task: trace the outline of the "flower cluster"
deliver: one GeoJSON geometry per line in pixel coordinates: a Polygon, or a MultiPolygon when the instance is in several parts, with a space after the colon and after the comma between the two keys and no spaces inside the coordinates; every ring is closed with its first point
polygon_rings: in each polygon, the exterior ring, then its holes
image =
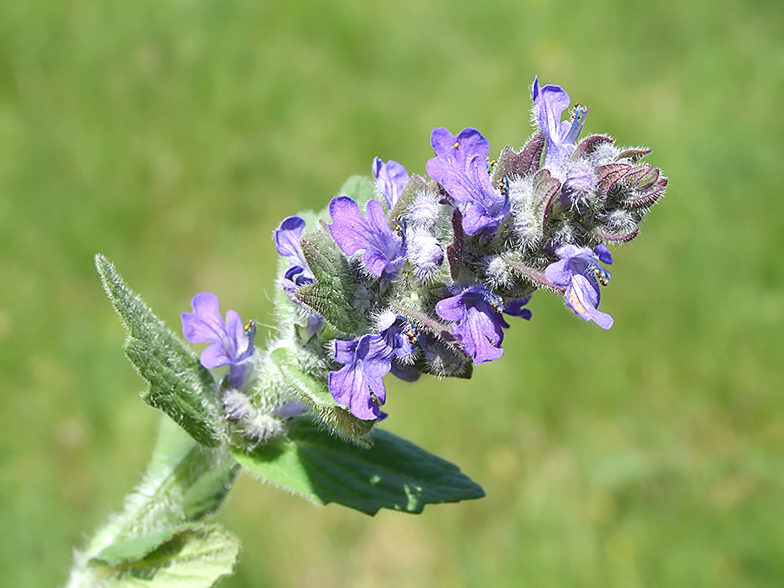
{"type": "MultiPolygon", "coordinates": [[[[375,158],[372,165],[373,180],[332,199],[325,211],[306,227],[305,215],[286,217],[274,234],[277,251],[284,259],[280,277],[282,325],[275,346],[292,351],[303,374],[325,384],[333,400],[363,422],[380,419],[387,394],[383,379],[388,373],[411,382],[424,373],[468,378],[473,366],[500,358],[505,329],[510,327],[504,315],[531,320],[531,311],[524,307],[538,288],[561,294],[572,312],[608,330],[613,317],[598,310],[601,288],[609,283],[610,246],[625,243],[636,237],[641,219],[664,193],[668,181],[659,170],[639,160],[650,152],[644,148],[621,149],[607,135],[594,135],[578,140],[589,108],[576,104],[567,120],[562,120],[571,100],[559,85],[541,85],[535,78],[531,94],[536,132],[519,151],[506,146],[495,161],[490,159],[490,143],[476,128],[466,128],[455,135],[445,128],[435,128],[430,136],[434,155],[425,166],[428,176],[410,175],[400,163],[375,158]]],[[[188,341],[213,343],[201,356],[205,367],[231,366],[226,386],[242,393],[253,348],[254,328],[243,328],[238,315],[230,311],[223,323],[215,296],[200,293],[193,299],[194,314],[183,314],[183,330],[188,341]]],[[[284,403],[287,391],[276,390],[284,403]]]]}

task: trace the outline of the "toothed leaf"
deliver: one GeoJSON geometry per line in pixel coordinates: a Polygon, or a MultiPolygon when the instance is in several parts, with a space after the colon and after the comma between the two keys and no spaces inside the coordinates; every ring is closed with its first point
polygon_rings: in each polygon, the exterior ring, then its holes
{"type": "Polygon", "coordinates": [[[292,491],[317,504],[337,503],[373,516],[382,508],[420,514],[426,505],[480,498],[484,496],[484,491],[460,471],[458,467],[386,431],[375,429],[372,435],[373,446],[365,450],[328,433],[310,417],[299,417],[292,420],[288,430],[288,438],[259,446],[251,453],[235,451],[235,457],[244,467],[271,482],[292,491]]]}
{"type": "Polygon", "coordinates": [[[142,377],[149,382],[149,388],[143,395],[143,399],[152,406],[158,408],[168,415],[202,445],[214,447],[220,444],[220,413],[215,401],[215,382],[208,370],[202,366],[198,358],[185,342],[168,329],[136,293],[131,290],[112,264],[99,254],[96,258],[96,264],[106,292],[127,329],[129,335],[124,346],[125,352],[142,377]]]}
{"type": "MultiPolygon", "coordinates": [[[[108,559],[94,558],[90,563],[90,571],[96,579],[95,585],[104,588],[136,588],[141,586],[151,588],[210,588],[222,577],[234,573],[241,545],[237,538],[218,525],[187,525],[178,528],[151,550],[140,558],[128,559],[108,559]]],[[[123,547],[118,544],[116,554],[120,553],[123,547]]]]}

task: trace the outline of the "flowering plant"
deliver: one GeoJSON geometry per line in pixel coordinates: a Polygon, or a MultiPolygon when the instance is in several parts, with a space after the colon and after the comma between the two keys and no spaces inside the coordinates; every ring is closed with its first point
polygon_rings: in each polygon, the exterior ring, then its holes
{"type": "Polygon", "coordinates": [[[220,505],[238,472],[243,469],[318,504],[337,503],[373,516],[381,507],[417,514],[427,505],[484,497],[484,491],[454,465],[375,426],[385,418],[385,375],[413,382],[423,375],[470,378],[474,366],[501,358],[504,330],[518,319],[531,320],[527,305],[536,289],[558,293],[576,315],[609,330],[613,317],[598,310],[601,288],[609,283],[610,247],[635,239],[641,219],[665,191],[667,180],[656,167],[640,162],[648,148],[621,149],[606,135],[592,135],[578,141],[588,108],[576,105],[569,120],[561,119],[571,100],[560,86],[540,84],[535,78],[532,89],[535,132],[520,151],[505,147],[496,160],[491,160],[489,142],[477,129],[467,128],[454,135],[446,128],[434,128],[430,139],[435,156],[424,166],[429,177],[409,174],[399,162],[373,160],[373,178],[351,177],[323,213],[303,213],[283,219],[273,236],[280,259],[276,301],[276,330],[265,347],[256,346],[256,324],[230,309],[223,317],[216,295],[198,293],[182,317],[182,334],[189,343],[210,343],[199,356],[155,316],[104,257],[96,256],[97,266],[108,295],[128,330],[125,352],[149,385],[143,400],[165,413],[154,455],[142,485],[126,500],[126,507],[77,555],[68,586],[209,586],[234,569],[240,542],[218,525],[205,522],[220,505]],[[209,371],[228,365],[225,375],[209,371]]]}

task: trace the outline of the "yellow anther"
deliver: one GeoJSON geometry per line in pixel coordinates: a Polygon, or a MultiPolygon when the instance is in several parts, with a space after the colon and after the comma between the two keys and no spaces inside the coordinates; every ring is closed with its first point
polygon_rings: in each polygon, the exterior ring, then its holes
{"type": "Polygon", "coordinates": [[[574,292],[570,292],[569,296],[570,300],[574,306],[574,309],[579,313],[584,313],[585,309],[577,297],[574,292]]]}
{"type": "Polygon", "coordinates": [[[457,148],[459,147],[459,142],[455,142],[454,146],[452,147],[457,148]]]}

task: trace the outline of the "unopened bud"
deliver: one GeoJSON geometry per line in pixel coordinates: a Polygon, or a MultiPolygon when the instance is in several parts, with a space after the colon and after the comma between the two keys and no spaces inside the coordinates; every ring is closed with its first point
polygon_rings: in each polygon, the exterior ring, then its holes
{"type": "Polygon", "coordinates": [[[416,268],[416,272],[417,277],[420,281],[425,282],[432,278],[442,265],[444,257],[444,253],[438,240],[434,237],[426,233],[417,233],[410,239],[408,254],[409,260],[413,263],[416,268]]]}
{"type": "Polygon", "coordinates": [[[223,399],[224,411],[226,418],[232,421],[247,421],[253,416],[254,410],[247,396],[237,390],[228,390],[223,399]]]}
{"type": "Polygon", "coordinates": [[[435,197],[427,193],[419,195],[411,206],[407,216],[412,228],[425,231],[431,231],[437,226],[442,208],[435,197]]]}
{"type": "Polygon", "coordinates": [[[573,208],[586,200],[593,191],[596,183],[594,176],[590,167],[586,164],[582,162],[578,162],[568,170],[562,189],[560,199],[562,205],[569,208],[573,208]]]}

